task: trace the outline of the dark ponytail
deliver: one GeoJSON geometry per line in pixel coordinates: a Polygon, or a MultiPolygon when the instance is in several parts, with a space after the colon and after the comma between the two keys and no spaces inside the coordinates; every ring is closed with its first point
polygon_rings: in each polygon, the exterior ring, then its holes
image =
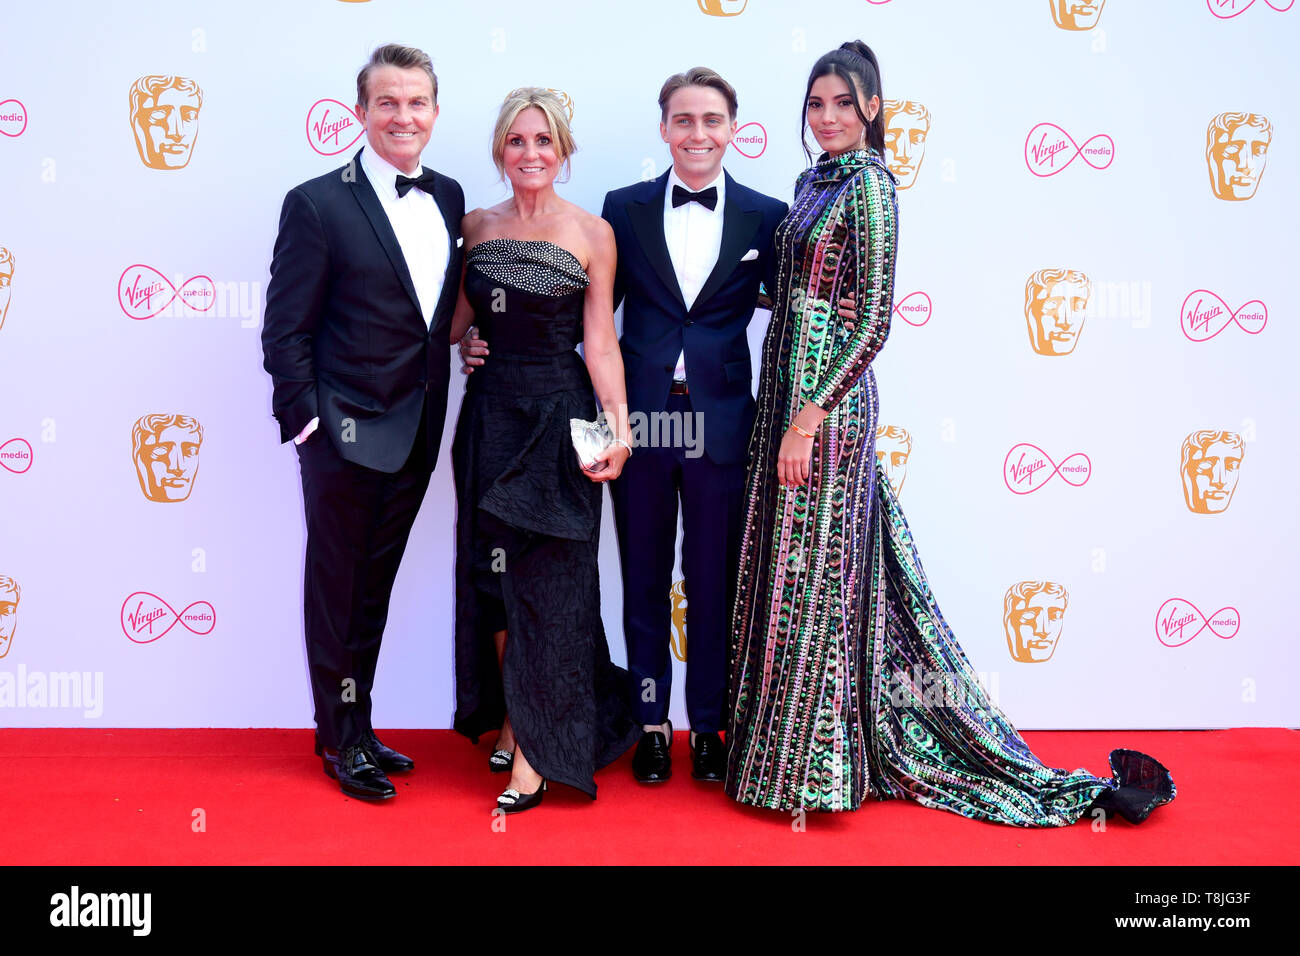
{"type": "Polygon", "coordinates": [[[856,113],[866,130],[867,145],[884,153],[885,126],[884,121],[884,100],[880,69],[875,53],[861,39],[844,43],[837,49],[825,54],[816,61],[810,73],[801,110],[801,139],[805,153],[811,164],[812,154],[807,145],[807,104],[814,82],[823,76],[834,75],[845,81],[851,92],[856,113]],[[874,120],[868,120],[865,109],[866,103],[873,95],[880,98],[881,105],[874,120]]]}

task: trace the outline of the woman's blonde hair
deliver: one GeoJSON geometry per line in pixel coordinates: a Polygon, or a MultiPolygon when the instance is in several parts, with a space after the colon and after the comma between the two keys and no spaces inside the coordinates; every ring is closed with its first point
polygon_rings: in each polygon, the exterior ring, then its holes
{"type": "Polygon", "coordinates": [[[494,129],[492,145],[492,158],[500,175],[504,180],[504,148],[512,124],[523,111],[531,107],[538,107],[547,118],[549,131],[559,159],[567,172],[569,158],[577,149],[570,128],[566,109],[560,97],[552,90],[536,87],[523,87],[515,90],[508,94],[502,106],[494,129]]]}

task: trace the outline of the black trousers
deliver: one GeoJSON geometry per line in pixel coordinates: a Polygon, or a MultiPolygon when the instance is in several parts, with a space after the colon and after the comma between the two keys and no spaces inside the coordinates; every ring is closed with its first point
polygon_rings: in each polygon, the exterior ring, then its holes
{"type": "MultiPolygon", "coordinates": [[[[671,447],[637,447],[619,478],[611,484],[619,544],[624,594],[624,623],[634,718],[643,725],[663,724],[668,718],[672,673],[670,645],[672,574],[676,550],[679,497],[683,532],[682,565],[687,601],[686,617],[687,659],[685,698],[691,728],[697,732],[716,732],[724,728],[730,623],[742,526],[745,462],[717,465],[699,445],[694,451],[679,443],[671,447]]],[[[688,395],[669,395],[665,411],[683,416],[693,414],[688,395]]]]}
{"type": "Polygon", "coordinates": [[[298,447],[307,530],[304,582],[304,612],[306,651],[319,738],[324,747],[338,749],[357,744],[371,727],[371,695],[380,646],[387,619],[392,587],[410,532],[429,482],[433,464],[429,459],[425,416],[421,420],[410,456],[399,471],[389,475],[342,459],[325,430],[320,428],[298,447]]]}

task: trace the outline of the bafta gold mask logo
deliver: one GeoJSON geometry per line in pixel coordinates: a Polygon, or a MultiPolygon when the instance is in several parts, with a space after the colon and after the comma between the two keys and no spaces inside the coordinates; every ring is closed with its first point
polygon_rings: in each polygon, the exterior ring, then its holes
{"type": "Polygon", "coordinates": [[[1180,471],[1186,505],[1192,512],[1200,514],[1216,514],[1225,511],[1231,502],[1239,478],[1241,463],[1244,456],[1244,441],[1238,434],[1225,431],[1201,430],[1189,434],[1182,445],[1180,471]]]}
{"type": "Polygon", "coordinates": [[[897,189],[906,189],[913,185],[923,159],[931,120],[929,110],[918,102],[886,99],[883,105],[885,113],[885,141],[886,163],[898,180],[897,189]]]}
{"type": "Polygon", "coordinates": [[[9,307],[11,294],[11,287],[15,269],[15,260],[13,255],[7,248],[0,246],[0,329],[3,328],[9,307]]]}
{"type": "Polygon", "coordinates": [[[8,576],[0,575],[0,659],[4,658],[11,648],[17,621],[16,615],[21,593],[18,583],[8,576]]]}
{"type": "Polygon", "coordinates": [[[1085,274],[1076,270],[1060,269],[1042,269],[1032,274],[1026,283],[1024,312],[1027,323],[1031,346],[1036,353],[1049,356],[1070,354],[1075,348],[1084,323],[1091,292],[1091,281],[1085,274]]]}
{"type": "Polygon", "coordinates": [[[138,419],[133,430],[133,457],[141,489],[148,500],[163,503],[184,501],[190,496],[199,465],[199,453],[203,438],[202,426],[194,417],[177,414],[151,414],[138,419]]]}
{"type": "Polygon", "coordinates": [[[1208,126],[1206,154],[1212,190],[1217,199],[1229,201],[1248,200],[1254,196],[1265,168],[1272,132],[1272,123],[1262,114],[1238,112],[1226,112],[1215,116],[1208,126]]]}
{"type": "Polygon", "coordinates": [[[1059,28],[1074,31],[1090,30],[1097,26],[1105,0],[1094,0],[1094,2],[1080,2],[1080,0],[1049,0],[1054,22],[1059,28]]]}
{"type": "Polygon", "coordinates": [[[161,170],[184,168],[189,163],[196,138],[203,93],[194,80],[172,75],[150,75],[137,79],[130,92],[130,109],[131,125],[140,159],[149,168],[161,170]]]}
{"type": "Polygon", "coordinates": [[[569,94],[561,90],[548,88],[548,91],[556,95],[564,109],[570,123],[572,123],[574,118],[574,107],[572,99],[569,94]]]}
{"type": "Polygon", "coordinates": [[[905,480],[911,448],[910,434],[902,427],[891,425],[879,425],[876,431],[875,447],[876,455],[896,496],[900,494],[905,480]]]}
{"type": "Polygon", "coordinates": [[[1004,629],[1011,657],[1017,662],[1030,663],[1045,662],[1052,657],[1060,638],[1064,615],[1068,606],[1068,593],[1062,585],[1045,581],[1021,581],[1007,590],[1004,602],[1004,629]]]}
{"type": "Polygon", "coordinates": [[[736,16],[744,12],[749,0],[697,0],[700,11],[710,16],[723,17],[736,16]]]}
{"type": "Polygon", "coordinates": [[[686,620],[687,603],[684,580],[678,580],[672,586],[670,591],[671,613],[671,630],[670,643],[673,654],[680,661],[686,662],[687,656],[687,643],[686,620]]]}

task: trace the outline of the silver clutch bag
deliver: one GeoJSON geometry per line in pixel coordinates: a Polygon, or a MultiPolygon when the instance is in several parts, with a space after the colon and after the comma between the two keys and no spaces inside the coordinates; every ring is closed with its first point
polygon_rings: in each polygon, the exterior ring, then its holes
{"type": "Polygon", "coordinates": [[[593,422],[575,418],[570,418],[571,437],[580,461],[583,467],[589,469],[596,463],[596,457],[613,443],[614,437],[605,419],[602,417],[593,422]]]}

